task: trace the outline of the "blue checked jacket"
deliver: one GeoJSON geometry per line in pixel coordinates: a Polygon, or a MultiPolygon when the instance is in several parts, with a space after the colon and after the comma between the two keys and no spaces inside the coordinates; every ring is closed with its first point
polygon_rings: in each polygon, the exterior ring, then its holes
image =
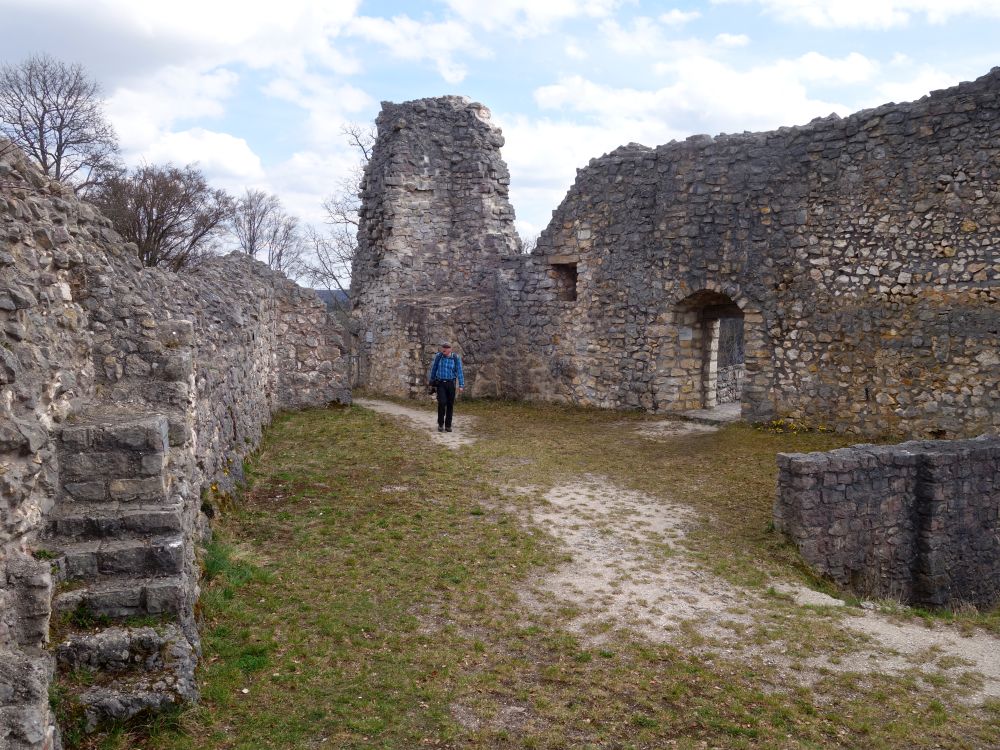
{"type": "Polygon", "coordinates": [[[439,352],[435,356],[428,374],[428,384],[436,380],[452,381],[457,378],[459,387],[464,388],[464,376],[461,359],[456,353],[446,357],[439,352]]]}

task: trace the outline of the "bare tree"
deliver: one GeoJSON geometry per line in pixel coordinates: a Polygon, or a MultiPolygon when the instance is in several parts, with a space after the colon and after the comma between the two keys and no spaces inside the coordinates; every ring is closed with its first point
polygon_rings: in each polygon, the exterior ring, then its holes
{"type": "Polygon", "coordinates": [[[300,275],[304,272],[303,258],[305,247],[299,228],[299,218],[284,214],[274,222],[267,245],[267,253],[266,262],[270,268],[281,272],[293,279],[300,275]]]}
{"type": "Polygon", "coordinates": [[[47,55],[35,55],[16,65],[0,66],[0,131],[25,152],[47,176],[71,184],[78,193],[85,191],[115,166],[118,147],[115,133],[103,114],[103,105],[98,84],[88,76],[81,65],[64,63],[47,55]]]}
{"type": "Polygon", "coordinates": [[[236,203],[233,217],[232,230],[242,251],[252,257],[264,260],[272,268],[293,277],[302,271],[303,242],[299,230],[299,220],[285,212],[278,197],[260,190],[248,190],[236,203]]]}
{"type": "Polygon", "coordinates": [[[326,232],[319,232],[313,229],[307,232],[306,238],[310,255],[305,263],[305,272],[312,283],[319,288],[334,289],[341,291],[340,298],[345,298],[349,291],[352,264],[357,249],[358,213],[360,206],[359,194],[366,164],[371,157],[377,134],[374,128],[352,123],[341,127],[341,133],[359,154],[359,161],[349,174],[338,182],[335,191],[322,203],[326,216],[326,232]]]}
{"type": "Polygon", "coordinates": [[[112,222],[119,234],[137,245],[140,259],[146,266],[162,266],[176,271],[190,265],[199,258],[211,252],[218,236],[224,232],[233,212],[233,200],[226,192],[209,187],[203,174],[192,165],[180,168],[169,165],[144,165],[129,173],[123,171],[103,181],[94,191],[94,202],[112,222]]]}
{"type": "Polygon", "coordinates": [[[538,232],[522,239],[522,254],[531,254],[536,249],[540,235],[538,232]]]}
{"type": "Polygon", "coordinates": [[[370,160],[375,142],[377,138],[377,131],[373,125],[364,126],[357,123],[349,123],[341,126],[341,134],[347,139],[349,144],[355,148],[360,154],[362,158],[362,167],[370,160]]]}

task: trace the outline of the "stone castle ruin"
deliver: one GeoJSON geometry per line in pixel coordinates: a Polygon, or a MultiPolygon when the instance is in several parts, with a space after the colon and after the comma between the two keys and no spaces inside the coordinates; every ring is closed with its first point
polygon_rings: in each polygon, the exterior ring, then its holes
{"type": "Polygon", "coordinates": [[[247,257],[214,258],[185,275],[140,267],[134,247],[123,244],[103,217],[61,185],[43,178],[20,154],[0,141],[0,492],[0,748],[52,748],[58,743],[47,695],[53,670],[100,669],[110,676],[77,695],[90,725],[103,718],[124,718],[196,696],[193,669],[199,646],[194,616],[199,574],[195,554],[207,527],[204,513],[241,478],[243,459],[255,448],[274,411],[349,401],[346,354],[340,332],[314,295],[247,257]],[[158,621],[158,627],[131,627],[136,618],[158,621]],[[92,624],[109,623],[95,634],[92,624]]]}
{"type": "Polygon", "coordinates": [[[651,149],[631,143],[585,166],[530,254],[521,254],[508,199],[508,172],[498,153],[504,140],[483,106],[455,96],[383,105],[374,152],[366,173],[352,293],[362,383],[399,396],[420,392],[432,349],[442,337],[458,341],[472,394],[558,400],[585,405],[676,413],[736,401],[748,421],[782,419],[864,435],[897,434],[926,438],[975,436],[1000,424],[1000,68],[981,78],[907,104],[890,104],[843,118],[834,116],[767,133],[696,137],[651,149]]]}
{"type": "Polygon", "coordinates": [[[385,103],[377,121],[379,136],[364,178],[356,257],[352,273],[351,300],[357,326],[360,382],[399,396],[423,392],[427,367],[442,336],[453,336],[463,343],[463,360],[473,395],[514,395],[499,369],[510,323],[498,307],[507,296],[505,265],[520,263],[521,243],[514,227],[514,213],[508,199],[509,174],[499,152],[504,137],[490,122],[488,109],[457,96],[398,104],[385,103]]]}
{"type": "Polygon", "coordinates": [[[927,438],[973,437],[1000,428],[1000,67],[982,78],[920,99],[766,133],[694,137],[652,149],[631,143],[585,166],[530,254],[521,254],[507,197],[509,177],[499,152],[503,139],[482,106],[456,96],[383,105],[373,156],[366,171],[352,293],[361,384],[399,396],[421,394],[431,353],[442,337],[459,343],[472,395],[556,400],[585,405],[675,413],[733,403],[748,421],[788,420],[796,424],[870,436],[901,435],[925,440],[885,449],[863,446],[823,455],[782,457],[774,521],[818,571],[858,591],[933,606],[966,602],[988,608],[1000,599],[1000,439],[944,443],[927,438]]]}
{"type": "MultiPolygon", "coordinates": [[[[107,675],[76,696],[90,725],[106,717],[119,719],[195,697],[197,559],[213,501],[232,490],[273,412],[349,400],[352,383],[399,396],[421,393],[431,353],[443,337],[459,342],[471,395],[546,400],[668,413],[735,403],[748,421],[782,419],[866,435],[896,433],[916,438],[969,437],[1000,428],[1000,73],[999,68],[981,79],[919,100],[766,133],[692,138],[652,149],[632,143],[587,164],[529,255],[515,232],[501,135],[484,107],[457,96],[383,105],[374,152],[366,172],[352,290],[352,333],[343,331],[312,293],[244,257],[215,258],[182,275],[142,267],[105,218],[0,143],[0,748],[54,748],[59,742],[47,694],[54,670],[99,669],[107,675]],[[349,376],[348,349],[358,357],[357,373],[349,376]]],[[[994,439],[941,448],[924,439],[917,448],[820,458],[784,457],[777,519],[811,561],[836,578],[876,570],[874,579],[940,604],[935,582],[985,603],[995,594],[974,580],[997,575],[1000,468],[994,439]],[[858,516],[852,548],[841,543],[844,513],[858,516]],[[973,537],[975,547],[956,566],[953,546],[973,537]],[[870,503],[884,486],[893,490],[887,504],[870,503]]]]}

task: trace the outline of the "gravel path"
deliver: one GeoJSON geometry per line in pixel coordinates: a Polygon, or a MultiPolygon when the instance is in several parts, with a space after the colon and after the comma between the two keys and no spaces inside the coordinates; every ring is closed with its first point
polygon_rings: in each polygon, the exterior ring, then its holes
{"type": "Polygon", "coordinates": [[[456,403],[456,413],[453,420],[453,432],[437,432],[437,413],[403,406],[392,402],[373,399],[355,399],[352,404],[404,420],[411,427],[425,432],[433,442],[454,449],[474,443],[476,439],[470,432],[475,426],[475,417],[460,415],[458,409],[460,402],[456,403]]]}
{"type": "Polygon", "coordinates": [[[685,559],[675,544],[697,520],[692,510],[615,486],[602,478],[589,476],[576,483],[559,486],[545,494],[546,503],[531,514],[534,521],[563,542],[573,561],[535,581],[531,592],[525,592],[529,605],[537,607],[552,597],[578,606],[580,613],[568,626],[582,632],[601,632],[601,623],[634,629],[654,641],[669,641],[683,621],[695,621],[702,634],[720,636],[731,633],[719,625],[723,621],[749,623],[749,616],[732,611],[744,607],[743,593],[685,559]]]}

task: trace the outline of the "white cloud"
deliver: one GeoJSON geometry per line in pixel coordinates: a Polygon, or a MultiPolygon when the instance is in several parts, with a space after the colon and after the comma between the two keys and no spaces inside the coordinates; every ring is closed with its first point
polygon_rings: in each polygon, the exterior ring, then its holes
{"type": "Polygon", "coordinates": [[[833,59],[812,53],[803,57],[740,70],[708,57],[688,57],[659,64],[659,70],[673,79],[670,84],[654,89],[614,88],[576,76],[565,77],[556,84],[535,89],[535,100],[541,109],[572,111],[587,117],[589,121],[618,132],[618,143],[635,141],[653,145],[693,133],[771,129],[782,125],[799,124],[834,111],[849,113],[849,107],[810,95],[806,83],[846,84],[870,79],[878,67],[862,56],[853,54],[841,59],[833,59]]]}
{"type": "Polygon", "coordinates": [[[571,39],[567,41],[564,47],[564,52],[568,58],[579,61],[586,60],[589,56],[586,50],[581,47],[577,42],[571,39]]]}
{"type": "Polygon", "coordinates": [[[97,0],[85,4],[74,0],[5,0],[5,24],[20,24],[26,27],[72,29],[76,33],[66,40],[68,51],[60,49],[59,54],[78,59],[94,71],[106,70],[109,79],[142,74],[166,64],[202,69],[238,62],[253,68],[300,67],[305,59],[315,55],[331,66],[350,65],[349,57],[332,51],[332,41],[354,15],[360,0],[341,0],[319,3],[312,0],[283,0],[279,3],[262,0],[174,0],[170,3],[127,0],[97,0]]]}
{"type": "Polygon", "coordinates": [[[327,77],[313,74],[306,74],[293,78],[275,78],[262,90],[266,95],[289,102],[308,111],[305,124],[305,132],[313,145],[328,147],[341,141],[340,128],[353,119],[361,112],[371,107],[375,103],[366,92],[352,85],[338,82],[327,77]]]}
{"type": "Polygon", "coordinates": [[[715,36],[714,42],[717,46],[730,48],[743,47],[749,44],[750,40],[749,36],[742,34],[721,33],[715,36]]]}
{"type": "Polygon", "coordinates": [[[619,54],[648,57],[653,56],[660,56],[666,53],[670,45],[661,26],[652,18],[639,16],[633,19],[629,27],[624,27],[615,20],[604,21],[600,26],[600,31],[609,46],[619,54]]]}
{"type": "Polygon", "coordinates": [[[447,5],[460,18],[468,24],[479,26],[489,31],[504,30],[519,36],[532,36],[548,32],[557,24],[563,21],[582,18],[606,18],[616,10],[623,0],[493,0],[486,2],[479,0],[446,0],[447,5]]]}
{"type": "Polygon", "coordinates": [[[679,26],[688,23],[701,17],[701,13],[697,11],[683,11],[679,9],[673,9],[661,15],[657,19],[662,23],[669,26],[679,26]]]}
{"type": "Polygon", "coordinates": [[[517,225],[524,238],[537,234],[549,223],[551,212],[562,200],[574,181],[577,168],[583,166],[590,158],[614,149],[622,143],[620,134],[613,129],[599,124],[588,124],[544,118],[535,120],[522,115],[496,115],[492,118],[501,126],[505,139],[505,145],[502,152],[511,173],[510,196],[517,218],[517,225]]]}
{"type": "Polygon", "coordinates": [[[245,185],[262,185],[265,180],[265,174],[259,158],[244,139],[200,128],[194,128],[184,131],[164,134],[141,153],[142,161],[159,164],[170,162],[178,166],[195,163],[213,185],[235,192],[241,192],[245,185]]]}
{"type": "Polygon", "coordinates": [[[342,138],[340,147],[328,150],[301,150],[267,172],[273,191],[280,195],[287,210],[305,221],[318,225],[324,223],[325,215],[321,202],[340,188],[340,183],[347,176],[352,174],[359,161],[359,154],[348,147],[342,138]]]}
{"type": "Polygon", "coordinates": [[[929,66],[922,66],[915,71],[910,70],[912,76],[904,80],[886,81],[879,83],[865,105],[870,107],[889,102],[903,102],[916,100],[932,91],[957,85],[960,81],[957,77],[929,66]]]}
{"type": "Polygon", "coordinates": [[[678,38],[671,36],[670,30],[654,18],[639,16],[632,19],[625,27],[616,20],[607,20],[601,23],[599,29],[605,43],[619,55],[640,57],[652,60],[677,59],[688,57],[710,56],[718,51],[744,46],[750,42],[749,36],[725,33],[718,34],[710,43],[697,38],[678,38]]]}
{"type": "Polygon", "coordinates": [[[199,118],[214,118],[224,114],[224,103],[232,94],[239,80],[235,73],[222,69],[200,73],[194,70],[177,67],[167,67],[139,82],[119,87],[107,102],[108,115],[118,134],[123,148],[127,151],[142,150],[145,146],[158,138],[178,121],[199,118]]]}
{"type": "Polygon", "coordinates": [[[804,81],[826,82],[843,85],[863,83],[872,80],[879,70],[879,64],[854,51],[843,58],[831,58],[815,52],[810,52],[788,63],[778,62],[777,67],[789,65],[793,67],[797,76],[804,81]]]}
{"type": "Polygon", "coordinates": [[[712,0],[717,3],[738,2],[756,2],[767,12],[788,23],[802,23],[821,28],[860,28],[883,29],[905,26],[915,19],[922,19],[933,24],[943,23],[955,16],[966,15],[993,18],[1000,18],[1000,3],[995,0],[712,0]]]}
{"type": "MultiPolygon", "coordinates": [[[[842,58],[831,58],[815,52],[810,52],[791,60],[779,60],[745,70],[729,69],[735,80],[759,79],[765,84],[772,82],[779,85],[789,82],[812,82],[844,86],[871,81],[880,69],[879,63],[853,51],[842,58]]],[[[678,74],[682,84],[687,77],[698,79],[697,70],[690,62],[699,60],[698,55],[659,63],[654,67],[659,74],[678,74]]],[[[720,61],[708,60],[707,74],[726,68],[720,61]]]]}
{"type": "Polygon", "coordinates": [[[397,16],[390,19],[362,17],[353,20],[348,27],[349,34],[384,46],[391,55],[399,59],[415,61],[428,60],[434,62],[441,76],[449,83],[459,83],[466,77],[466,68],[454,58],[457,53],[465,53],[475,57],[488,57],[491,53],[475,41],[466,26],[454,21],[423,23],[404,16],[397,16]]]}

